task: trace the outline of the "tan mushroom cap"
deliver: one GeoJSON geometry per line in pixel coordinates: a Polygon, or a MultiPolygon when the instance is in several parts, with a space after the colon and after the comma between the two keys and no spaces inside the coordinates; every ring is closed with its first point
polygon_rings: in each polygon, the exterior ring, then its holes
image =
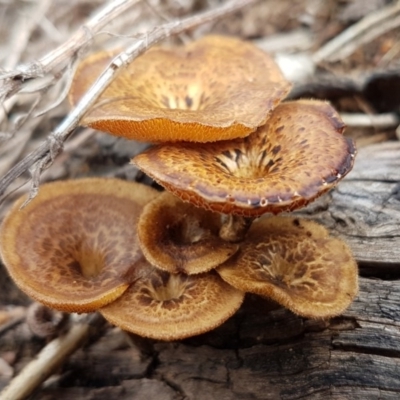
{"type": "MultiPolygon", "coordinates": [[[[121,72],[83,119],[82,123],[118,136],[148,142],[185,141],[206,142],[247,136],[251,132],[266,121],[268,114],[288,93],[290,86],[271,57],[250,43],[238,39],[220,36],[208,36],[182,47],[170,48],[155,47],[149,50],[121,72]]],[[[72,105],[76,104],[119,51],[97,53],[82,62],[77,71],[71,88],[69,98],[72,105]]]]}
{"type": "Polygon", "coordinates": [[[338,315],[346,309],[358,292],[358,278],[357,265],[347,245],[340,239],[329,237],[327,230],[314,222],[295,218],[271,217],[255,222],[249,232],[238,253],[216,270],[226,282],[241,290],[269,297],[299,315],[312,318],[326,318],[338,315]]]}
{"type": "Polygon", "coordinates": [[[73,181],[56,182],[42,185],[38,195],[25,208],[19,209],[27,197],[19,199],[5,218],[0,231],[0,253],[7,270],[20,289],[36,300],[50,307],[66,312],[90,312],[114,300],[121,295],[135,278],[133,264],[142,257],[136,234],[136,223],[143,206],[158,195],[155,190],[140,184],[113,179],[90,178],[73,181]]]}
{"type": "Polygon", "coordinates": [[[218,235],[222,224],[220,215],[196,207],[188,203],[184,203],[179,199],[165,191],[146,206],[140,216],[137,229],[141,250],[149,262],[156,267],[171,273],[182,272],[188,274],[196,274],[208,271],[223,263],[237,251],[240,246],[222,240],[218,235]]]}
{"type": "Polygon", "coordinates": [[[193,276],[182,274],[171,274],[153,267],[144,258],[141,266],[137,267],[143,272],[139,273],[143,278],[133,283],[125,293],[119,299],[100,310],[101,314],[110,322],[126,330],[142,336],[160,340],[176,340],[200,334],[216,328],[233,315],[240,306],[245,294],[225,283],[214,271],[193,276]]]}
{"type": "Polygon", "coordinates": [[[336,112],[328,103],[314,100],[302,100],[280,104],[272,113],[266,124],[246,138],[205,144],[181,143],[160,145],[152,148],[135,157],[132,162],[160,184],[183,200],[213,211],[250,217],[256,217],[268,212],[276,213],[293,210],[305,205],[337,184],[351,169],[354,161],[355,149],[353,142],[342,135],[344,125],[336,112]]]}

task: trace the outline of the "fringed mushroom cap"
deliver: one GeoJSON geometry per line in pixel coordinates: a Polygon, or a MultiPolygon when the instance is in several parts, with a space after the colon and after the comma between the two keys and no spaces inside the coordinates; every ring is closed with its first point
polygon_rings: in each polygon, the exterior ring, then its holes
{"type": "MultiPolygon", "coordinates": [[[[82,120],[83,124],[126,138],[149,142],[182,141],[207,142],[246,136],[265,122],[269,113],[288,93],[290,86],[271,57],[250,43],[233,38],[218,36],[209,36],[183,47],[173,48],[152,48],[121,72],[82,120]]],[[[69,96],[72,105],[76,104],[118,52],[97,53],[83,61],[76,73],[69,96]]]]}
{"type": "Polygon", "coordinates": [[[160,340],[176,340],[200,334],[216,328],[233,315],[240,306],[244,297],[244,293],[232,287],[226,283],[213,271],[203,274],[192,276],[184,274],[171,274],[153,267],[143,259],[142,274],[143,279],[136,280],[119,299],[100,310],[102,314],[109,322],[120,327],[125,330],[142,336],[160,340]]]}
{"type": "Polygon", "coordinates": [[[357,265],[347,245],[339,239],[329,237],[326,229],[314,222],[295,218],[273,217],[263,219],[254,223],[240,249],[234,256],[216,270],[226,282],[241,290],[269,297],[295,313],[305,317],[314,318],[326,318],[336,316],[343,312],[349,305],[358,292],[358,278],[357,265]]]}
{"type": "Polygon", "coordinates": [[[38,194],[28,205],[20,209],[26,197],[21,198],[13,207],[5,218],[0,231],[0,253],[6,268],[17,285],[31,297],[47,306],[63,311],[72,312],[90,312],[114,300],[121,295],[135,278],[133,265],[141,256],[136,233],[136,224],[142,207],[158,195],[155,190],[140,184],[112,179],[93,178],[73,181],[58,182],[42,185],[38,194]]]}
{"type": "Polygon", "coordinates": [[[180,143],[155,146],[134,158],[132,162],[168,190],[182,199],[212,211],[249,217],[257,217],[267,212],[276,213],[293,210],[305,205],[334,186],[351,170],[356,150],[352,141],[342,135],[344,125],[337,113],[328,103],[314,100],[302,100],[280,104],[272,113],[266,124],[246,138],[205,144],[180,143]]]}
{"type": "Polygon", "coordinates": [[[137,228],[140,244],[142,251],[151,264],[163,270],[173,273],[183,272],[187,274],[196,274],[208,271],[223,263],[238,250],[238,245],[224,241],[218,235],[221,225],[221,219],[220,215],[196,207],[188,203],[184,203],[179,199],[168,192],[164,192],[145,207],[140,216],[137,228]]]}

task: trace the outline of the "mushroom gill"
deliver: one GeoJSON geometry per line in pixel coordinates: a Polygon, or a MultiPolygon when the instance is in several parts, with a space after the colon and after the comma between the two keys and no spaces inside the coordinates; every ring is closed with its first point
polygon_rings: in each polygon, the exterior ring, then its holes
{"type": "Polygon", "coordinates": [[[132,162],[168,190],[182,199],[209,210],[248,217],[257,217],[267,212],[276,213],[293,210],[307,204],[334,186],[351,170],[356,150],[352,140],[343,136],[344,125],[336,112],[328,103],[315,100],[301,100],[281,104],[273,110],[266,124],[245,138],[203,144],[181,143],[158,145],[136,156],[132,162]]]}
{"type": "MultiPolygon", "coordinates": [[[[290,86],[271,57],[250,43],[238,39],[220,36],[208,36],[184,46],[167,48],[158,47],[152,48],[122,71],[100,97],[93,107],[84,117],[83,124],[123,137],[149,142],[182,141],[207,142],[246,136],[266,121],[269,113],[288,93],[290,86]]],[[[95,54],[83,61],[78,68],[72,84],[69,98],[72,105],[76,104],[118,52],[118,51],[95,54]]]]}
{"type": "Polygon", "coordinates": [[[36,198],[20,210],[27,196],[18,200],[6,216],[0,231],[0,254],[9,273],[17,285],[31,297],[47,306],[63,311],[72,312],[90,312],[114,300],[121,295],[135,278],[134,265],[141,256],[136,234],[136,223],[143,206],[158,195],[155,190],[140,184],[112,179],[91,178],[73,181],[57,182],[42,185],[36,198]]]}
{"type": "Polygon", "coordinates": [[[224,280],[240,290],[268,297],[301,316],[312,318],[326,318],[338,315],[346,309],[358,292],[358,276],[357,265],[347,245],[339,239],[330,237],[326,229],[312,221],[286,217],[271,217],[262,219],[253,224],[239,250],[233,257],[216,269],[224,280]]]}

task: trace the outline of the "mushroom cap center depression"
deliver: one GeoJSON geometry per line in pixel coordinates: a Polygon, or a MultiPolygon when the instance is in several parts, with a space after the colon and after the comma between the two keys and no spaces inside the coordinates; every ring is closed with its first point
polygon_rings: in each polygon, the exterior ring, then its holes
{"type": "Polygon", "coordinates": [[[115,264],[122,263],[127,268],[134,263],[135,259],[134,231],[129,230],[130,224],[135,225],[135,215],[127,219],[133,205],[127,200],[104,196],[96,197],[92,195],[79,194],[50,201],[47,207],[43,207],[30,217],[39,223],[31,225],[32,232],[22,231],[20,236],[21,244],[25,243],[25,250],[31,253],[31,260],[49,270],[49,282],[55,279],[57,275],[53,269],[55,265],[59,266],[60,274],[54,284],[60,283],[64,278],[80,275],[87,278],[101,281],[118,273],[115,264]],[[73,212],[66,202],[77,205],[73,212]],[[118,204],[119,210],[115,210],[111,207],[107,207],[108,202],[114,207],[118,204]],[[27,245],[28,240],[32,245],[27,245]],[[130,247],[132,252],[128,253],[130,247]]]}
{"type": "Polygon", "coordinates": [[[223,171],[237,178],[250,179],[255,179],[264,178],[273,169],[278,170],[283,158],[278,155],[281,149],[281,145],[276,145],[270,149],[263,148],[259,149],[245,146],[238,146],[233,149],[225,151],[221,154],[215,157],[217,164],[221,167],[223,171]]]}
{"type": "Polygon", "coordinates": [[[81,252],[77,253],[72,257],[77,261],[75,265],[80,271],[83,277],[88,278],[86,279],[94,278],[100,274],[103,269],[105,264],[104,255],[96,249],[87,249],[79,251],[81,252]]]}
{"type": "Polygon", "coordinates": [[[193,84],[187,85],[183,84],[181,89],[178,95],[175,93],[162,92],[157,96],[159,100],[157,105],[161,108],[171,109],[190,110],[201,110],[207,107],[206,97],[204,91],[199,84],[193,84]]]}
{"type": "Polygon", "coordinates": [[[162,273],[157,276],[153,276],[149,281],[144,284],[144,288],[141,293],[148,296],[153,300],[159,302],[168,302],[172,300],[182,301],[188,288],[193,285],[188,282],[183,275],[177,275],[165,273],[162,273]]]}

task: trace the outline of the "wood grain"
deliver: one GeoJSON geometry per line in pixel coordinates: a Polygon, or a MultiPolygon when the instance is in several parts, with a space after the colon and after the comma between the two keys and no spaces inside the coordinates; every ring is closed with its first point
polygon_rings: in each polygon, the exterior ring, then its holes
{"type": "Polygon", "coordinates": [[[388,266],[400,268],[400,142],[390,141],[373,145],[360,149],[353,169],[349,174],[336,188],[301,212],[298,213],[313,219],[327,226],[331,232],[340,236],[350,245],[358,262],[363,266],[376,264],[376,268],[388,266]]]}

